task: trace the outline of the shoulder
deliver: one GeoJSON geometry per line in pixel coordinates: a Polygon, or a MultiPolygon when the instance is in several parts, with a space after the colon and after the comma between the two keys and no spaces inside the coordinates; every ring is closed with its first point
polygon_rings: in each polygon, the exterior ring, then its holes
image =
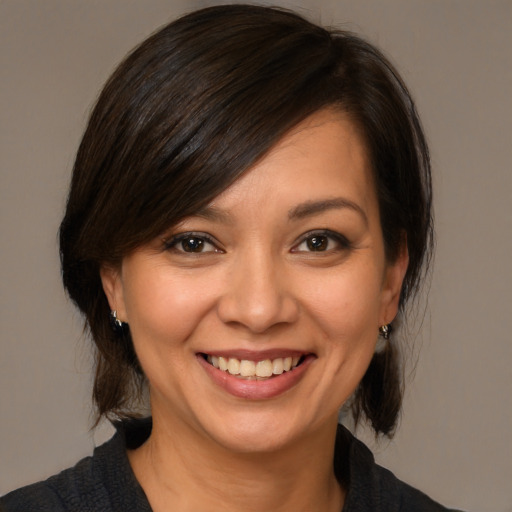
{"type": "Polygon", "coordinates": [[[31,511],[38,512],[47,512],[54,511],[58,512],[65,510],[62,505],[61,501],[56,493],[54,492],[42,482],[30,485],[17,490],[10,493],[0,499],[0,510],[3,512],[31,511]]]}
{"type": "Polygon", "coordinates": [[[97,480],[94,475],[93,457],[87,457],[74,466],[44,481],[32,484],[14,491],[3,497],[0,502],[6,512],[28,511],[41,512],[56,512],[72,510],[77,510],[80,503],[85,495],[101,494],[101,489],[97,484],[97,480]]]}
{"type": "Polygon", "coordinates": [[[380,486],[383,491],[380,497],[382,510],[399,510],[402,512],[414,511],[415,512],[456,512],[455,510],[449,509],[438,503],[422,492],[416,489],[395,477],[395,475],[388,470],[375,464],[374,472],[380,482],[380,486]]]}
{"type": "Polygon", "coordinates": [[[0,498],[0,511],[5,512],[88,512],[122,510],[127,512],[151,510],[144,494],[131,470],[126,453],[127,446],[143,441],[145,434],[149,435],[150,425],[139,423],[136,430],[130,424],[117,425],[118,430],[112,439],[94,450],[94,454],[79,461],[75,466],[45,480],[16,490],[0,498]],[[134,442],[132,438],[126,440],[127,434],[135,431],[139,438],[134,442]]]}
{"type": "Polygon", "coordinates": [[[338,433],[335,462],[335,466],[341,464],[341,457],[349,461],[347,467],[339,471],[348,490],[347,497],[343,512],[362,512],[369,511],[389,512],[393,511],[410,512],[449,512],[449,510],[420,491],[400,480],[390,471],[376,464],[372,453],[364,444],[349,433],[344,427],[340,427],[338,433]],[[340,455],[340,451],[345,453],[340,455]]]}

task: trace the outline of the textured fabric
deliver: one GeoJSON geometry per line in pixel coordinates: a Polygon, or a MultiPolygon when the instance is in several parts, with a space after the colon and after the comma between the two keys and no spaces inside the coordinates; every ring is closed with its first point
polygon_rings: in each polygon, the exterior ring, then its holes
{"type": "MultiPolygon", "coordinates": [[[[117,432],[112,439],[94,450],[93,456],[82,459],[77,465],[43,481],[12,492],[1,499],[0,510],[7,512],[151,512],[151,508],[143,491],[135,478],[128,461],[126,450],[141,445],[151,432],[151,419],[116,424],[117,432]]],[[[334,461],[335,472],[338,479],[348,489],[347,498],[342,512],[441,512],[449,510],[434,502],[422,493],[398,480],[391,472],[375,464],[373,456],[366,446],[351,435],[345,428],[339,426],[334,461]]]]}
{"type": "Polygon", "coordinates": [[[151,512],[151,508],[142,489],[135,478],[130,466],[126,452],[126,448],[142,443],[151,431],[151,422],[146,420],[138,423],[133,422],[117,425],[117,432],[112,439],[94,450],[93,456],[84,458],[73,467],[54,476],[45,481],[27,486],[4,496],[0,502],[4,508],[2,512],[144,512],[151,512]]]}

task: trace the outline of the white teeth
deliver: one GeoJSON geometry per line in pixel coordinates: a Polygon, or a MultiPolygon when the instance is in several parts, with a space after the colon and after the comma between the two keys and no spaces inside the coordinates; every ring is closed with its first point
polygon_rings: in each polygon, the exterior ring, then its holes
{"type": "Polygon", "coordinates": [[[218,358],[218,368],[223,371],[227,371],[228,367],[228,363],[226,359],[222,356],[218,358]]]}
{"type": "Polygon", "coordinates": [[[273,374],[278,375],[282,374],[284,370],[283,360],[282,358],[278,358],[273,361],[273,370],[272,368],[273,374]]]}
{"type": "Polygon", "coordinates": [[[274,375],[279,375],[285,372],[289,371],[297,366],[300,359],[299,356],[262,360],[257,362],[250,360],[241,360],[234,358],[227,358],[220,356],[207,355],[207,361],[213,366],[232,375],[239,375],[246,378],[256,377],[259,378],[268,378],[274,375]]]}
{"type": "Polygon", "coordinates": [[[255,370],[256,376],[261,377],[269,377],[271,376],[273,372],[273,368],[272,361],[269,359],[261,361],[260,361],[254,366],[256,366],[255,370]]]}
{"type": "Polygon", "coordinates": [[[246,360],[242,360],[241,359],[239,369],[240,367],[240,375],[244,377],[248,377],[255,376],[256,372],[256,365],[254,361],[246,360]]]}
{"type": "Polygon", "coordinates": [[[228,362],[228,366],[227,368],[228,372],[232,375],[236,375],[240,374],[240,369],[241,363],[238,359],[230,358],[229,358],[228,362]]]}

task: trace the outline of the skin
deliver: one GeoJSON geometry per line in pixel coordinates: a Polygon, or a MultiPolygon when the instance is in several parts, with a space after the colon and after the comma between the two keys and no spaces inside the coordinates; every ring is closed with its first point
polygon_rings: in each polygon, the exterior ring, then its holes
{"type": "Polygon", "coordinates": [[[336,482],[331,466],[338,410],[354,391],[370,363],[378,336],[378,327],[391,321],[397,313],[399,293],[407,266],[406,248],[393,263],[386,261],[377,200],[366,149],[354,124],[343,113],[320,110],[290,131],[270,152],[212,202],[204,212],[184,220],[155,241],[125,257],[119,269],[102,268],[102,281],[110,304],[122,320],[129,323],[137,354],[149,382],[154,427],[148,442],[128,455],[135,473],[155,511],[174,510],[262,511],[341,510],[345,492],[336,482]],[[232,353],[244,349],[256,361],[260,352],[272,349],[283,352],[296,351],[309,357],[298,379],[275,396],[257,399],[234,395],[212,378],[209,365],[198,354],[232,353]],[[202,244],[202,252],[188,252],[190,244],[172,238],[186,232],[194,245],[202,244]],[[322,250],[312,250],[315,241],[322,250]]]}

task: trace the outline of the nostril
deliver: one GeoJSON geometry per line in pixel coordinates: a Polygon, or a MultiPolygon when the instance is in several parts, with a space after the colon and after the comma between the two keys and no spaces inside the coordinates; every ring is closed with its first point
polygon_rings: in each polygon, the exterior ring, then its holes
{"type": "Polygon", "coordinates": [[[298,317],[298,304],[288,292],[280,286],[278,277],[265,271],[256,269],[246,269],[242,276],[235,275],[230,281],[229,287],[218,300],[216,309],[219,317],[223,323],[238,327],[242,326],[254,333],[264,333],[274,326],[294,323],[298,317]]]}

